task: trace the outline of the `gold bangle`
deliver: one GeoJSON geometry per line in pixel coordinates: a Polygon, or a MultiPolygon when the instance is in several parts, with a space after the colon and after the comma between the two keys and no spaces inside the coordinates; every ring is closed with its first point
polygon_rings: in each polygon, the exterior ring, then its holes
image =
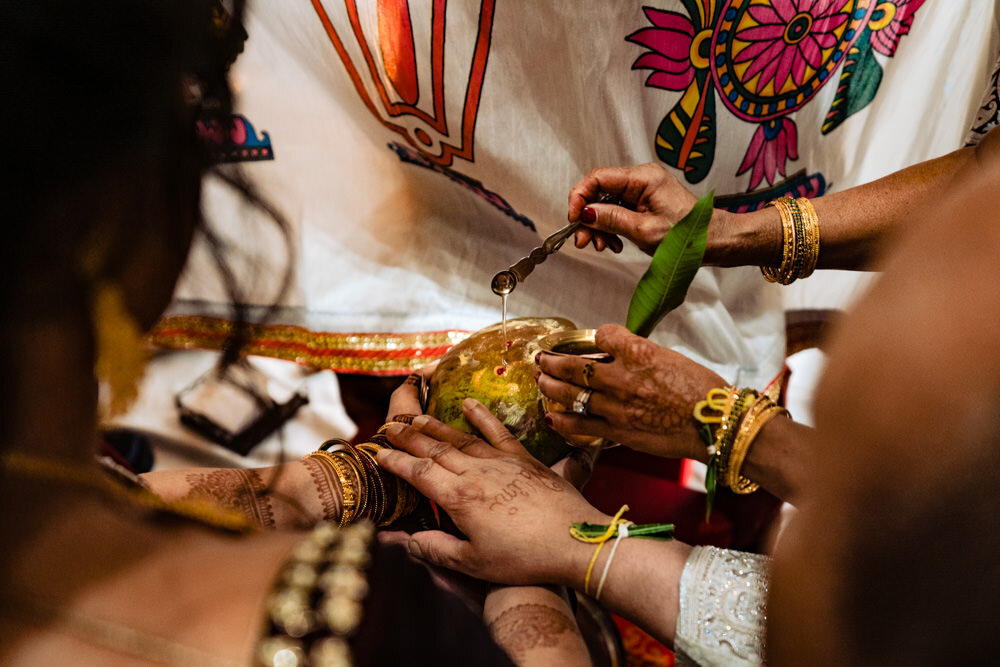
{"type": "Polygon", "coordinates": [[[719,478],[724,479],[729,462],[738,424],[748,406],[748,401],[757,398],[757,392],[751,388],[738,389],[734,388],[723,412],[722,421],[716,435],[715,447],[718,458],[718,472],[719,478]]]}
{"type": "Polygon", "coordinates": [[[379,473],[380,469],[375,459],[374,455],[369,448],[359,444],[356,448],[360,457],[364,457],[364,462],[366,466],[370,466],[370,480],[372,488],[374,501],[373,506],[373,510],[369,518],[375,525],[380,525],[384,516],[388,509],[389,499],[384,481],[379,473]]]}
{"type": "Polygon", "coordinates": [[[782,225],[782,260],[779,267],[761,267],[762,276],[769,282],[783,282],[784,277],[790,269],[794,258],[794,246],[795,233],[791,210],[788,204],[788,198],[783,197],[769,202],[767,206],[772,206],[778,211],[782,225]]]}
{"type": "Polygon", "coordinates": [[[815,271],[818,261],[820,246],[820,233],[818,216],[812,203],[808,198],[782,197],[767,203],[778,210],[782,224],[782,260],[779,267],[761,267],[762,274],[767,281],[788,285],[800,278],[807,278],[815,271]]]}
{"type": "MultiPolygon", "coordinates": [[[[322,465],[325,461],[332,467],[341,486],[341,494],[342,502],[339,526],[343,527],[351,523],[355,517],[358,506],[358,495],[349,478],[348,469],[354,469],[338,457],[324,450],[319,450],[308,454],[305,458],[314,459],[322,465]]],[[[357,475],[357,471],[354,471],[359,484],[360,489],[360,479],[357,475]]]]}
{"type": "Polygon", "coordinates": [[[751,446],[765,425],[772,419],[780,414],[787,414],[787,410],[777,405],[767,397],[763,397],[747,410],[733,446],[730,462],[730,466],[727,472],[726,483],[735,493],[744,495],[752,493],[759,489],[759,485],[741,475],[741,470],[751,446]]]}
{"type": "MultiPolygon", "coordinates": [[[[377,525],[381,527],[390,525],[415,509],[416,491],[403,479],[390,473],[385,473],[391,475],[395,486],[395,503],[391,514],[380,521],[377,525]]],[[[385,446],[374,442],[369,442],[358,445],[359,449],[371,455],[377,466],[377,452],[384,449],[389,449],[385,446]]],[[[382,469],[378,467],[380,480],[383,486],[383,496],[387,508],[389,503],[387,483],[381,475],[382,469]]]]}
{"type": "Polygon", "coordinates": [[[749,434],[750,430],[756,426],[758,418],[763,411],[773,404],[767,397],[760,397],[745,412],[736,433],[730,455],[729,466],[721,481],[726,486],[735,491],[742,493],[750,493],[749,489],[755,485],[749,480],[741,476],[740,472],[751,441],[749,434]]]}
{"type": "Polygon", "coordinates": [[[815,271],[818,261],[820,246],[820,232],[818,216],[812,203],[809,199],[804,197],[796,200],[802,212],[806,235],[806,256],[802,268],[797,277],[802,278],[807,278],[815,271]]]}
{"type": "Polygon", "coordinates": [[[371,490],[368,470],[355,447],[349,443],[344,445],[337,447],[333,453],[342,457],[344,461],[350,464],[355,471],[359,478],[361,491],[356,519],[371,518],[373,506],[376,500],[369,491],[371,490]]]}

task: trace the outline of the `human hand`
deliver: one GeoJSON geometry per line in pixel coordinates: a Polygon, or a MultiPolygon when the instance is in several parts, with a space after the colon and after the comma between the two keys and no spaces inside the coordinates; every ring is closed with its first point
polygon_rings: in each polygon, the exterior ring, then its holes
{"type": "Polygon", "coordinates": [[[437,367],[437,362],[412,372],[397,389],[391,394],[386,419],[386,423],[397,421],[408,423],[412,417],[423,413],[420,389],[429,379],[437,367]],[[403,418],[398,421],[397,417],[403,418]]]}
{"type": "Polygon", "coordinates": [[[584,487],[589,480],[601,450],[595,447],[573,447],[567,455],[551,466],[554,472],[568,481],[578,490],[582,491],[584,487]]]}
{"type": "Polygon", "coordinates": [[[618,235],[626,237],[651,256],[667,232],[693,208],[698,198],[688,190],[667,170],[655,163],[629,167],[610,167],[594,169],[571,189],[569,196],[568,217],[569,222],[582,221],[586,227],[576,231],[575,246],[582,249],[592,240],[598,252],[609,246],[617,253],[622,249],[618,235]],[[616,196],[621,205],[598,202],[602,194],[616,196]]]}
{"type": "MultiPolygon", "coordinates": [[[[471,609],[481,609],[490,590],[489,583],[457,571],[423,561],[428,572],[437,587],[447,591],[458,597],[471,609]]],[[[380,544],[387,545],[396,545],[406,549],[411,534],[400,530],[381,530],[376,534],[380,544]]]]}
{"type": "Polygon", "coordinates": [[[497,583],[516,584],[553,583],[578,585],[593,549],[571,538],[568,527],[574,522],[609,523],[611,518],[591,506],[571,484],[531,457],[524,448],[482,404],[467,398],[462,407],[466,417],[487,440],[457,431],[426,415],[415,419],[412,427],[393,425],[386,432],[396,449],[379,451],[378,462],[385,469],[403,478],[445,510],[467,539],[458,538],[442,531],[425,531],[412,534],[406,546],[415,557],[497,583]]]}
{"type": "Polygon", "coordinates": [[[589,386],[592,392],[586,416],[572,413],[547,413],[546,418],[555,430],[565,435],[592,435],[623,443],[634,449],[665,457],[682,457],[706,460],[706,450],[699,436],[693,416],[694,405],[705,397],[710,389],[728,385],[721,376],[674,351],[657,345],[617,325],[610,324],[599,328],[596,337],[597,345],[615,359],[606,363],[580,358],[542,353],[539,358],[541,374],[538,379],[539,390],[547,397],[564,405],[571,405],[588,383],[584,375],[586,367],[590,369],[589,386]]]}

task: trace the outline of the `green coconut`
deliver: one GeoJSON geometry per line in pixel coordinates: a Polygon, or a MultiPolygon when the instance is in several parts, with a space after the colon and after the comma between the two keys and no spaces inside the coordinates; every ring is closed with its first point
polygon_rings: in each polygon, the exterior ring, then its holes
{"type": "Polygon", "coordinates": [[[482,329],[449,350],[442,358],[430,381],[427,413],[467,434],[476,432],[461,411],[462,401],[468,397],[477,399],[496,415],[533,456],[546,465],[551,465],[571,451],[564,438],[546,425],[535,375],[537,371],[534,358],[539,349],[539,339],[551,332],[576,329],[575,325],[566,319],[533,317],[508,320],[506,339],[500,322],[482,329]]]}

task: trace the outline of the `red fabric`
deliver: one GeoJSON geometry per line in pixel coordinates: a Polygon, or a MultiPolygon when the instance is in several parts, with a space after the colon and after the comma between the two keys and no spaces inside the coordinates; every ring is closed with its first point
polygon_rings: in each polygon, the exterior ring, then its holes
{"type": "Polygon", "coordinates": [[[601,511],[613,514],[625,503],[631,508],[626,517],[639,524],[667,522],[676,525],[675,537],[687,543],[753,551],[761,544],[781,503],[764,491],[747,496],[739,496],[725,489],[718,489],[710,523],[705,523],[705,493],[685,488],[679,481],[682,462],[656,457],[619,446],[603,453],[584,492],[585,497],[601,511]]]}
{"type": "Polygon", "coordinates": [[[614,614],[613,618],[617,627],[627,654],[627,667],[673,667],[676,663],[674,653],[634,624],[614,614]]]}

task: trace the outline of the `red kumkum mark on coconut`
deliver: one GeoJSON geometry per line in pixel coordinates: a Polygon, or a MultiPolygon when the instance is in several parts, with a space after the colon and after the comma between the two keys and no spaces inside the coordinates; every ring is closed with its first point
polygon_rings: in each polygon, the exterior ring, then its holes
{"type": "Polygon", "coordinates": [[[498,366],[494,369],[497,376],[501,376],[501,377],[505,375],[507,371],[506,361],[504,361],[504,365],[498,366]]]}

